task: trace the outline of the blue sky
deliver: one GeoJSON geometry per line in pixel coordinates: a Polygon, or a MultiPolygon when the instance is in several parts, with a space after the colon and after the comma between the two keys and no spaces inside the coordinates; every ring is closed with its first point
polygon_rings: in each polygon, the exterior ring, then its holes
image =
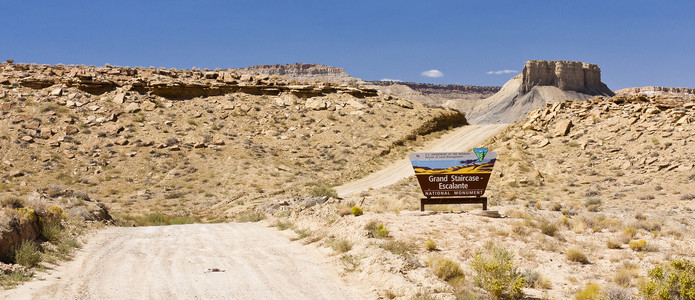
{"type": "Polygon", "coordinates": [[[444,84],[501,85],[523,68],[524,62],[531,59],[556,60],[576,60],[598,64],[601,68],[603,81],[612,89],[651,85],[695,88],[695,1],[389,1],[262,1],[68,1],[1,0],[0,5],[0,59],[26,63],[136,66],[178,68],[233,68],[262,64],[317,63],[346,68],[347,73],[366,80],[393,79],[444,84]]]}

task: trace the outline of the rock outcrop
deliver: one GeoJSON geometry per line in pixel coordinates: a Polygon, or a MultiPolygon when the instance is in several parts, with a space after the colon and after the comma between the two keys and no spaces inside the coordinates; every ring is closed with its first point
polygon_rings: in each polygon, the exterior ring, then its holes
{"type": "Polygon", "coordinates": [[[525,63],[522,73],[522,83],[519,93],[521,95],[528,93],[536,86],[554,86],[564,91],[572,91],[590,95],[606,95],[611,96],[615,94],[601,81],[600,69],[597,65],[575,61],[550,61],[532,60],[525,63]]]}
{"type": "Polygon", "coordinates": [[[315,82],[352,83],[362,83],[361,79],[352,77],[346,73],[344,69],[325,65],[316,64],[294,63],[296,64],[278,65],[260,65],[235,70],[240,73],[272,75],[282,76],[288,79],[309,82],[315,82]]]}
{"type": "Polygon", "coordinates": [[[606,96],[613,96],[614,94],[601,80],[599,67],[595,65],[586,63],[569,61],[543,61],[533,60],[527,62],[521,74],[517,75],[506,83],[499,92],[488,98],[483,100],[473,109],[466,111],[469,120],[473,123],[509,123],[517,121],[524,117],[527,113],[546,104],[568,100],[585,100],[597,95],[606,96]]]}
{"type": "Polygon", "coordinates": [[[621,89],[614,92],[619,95],[632,95],[636,94],[651,95],[666,95],[691,96],[695,96],[695,88],[669,87],[664,87],[649,86],[645,87],[638,87],[621,89]]]}
{"type": "MultiPolygon", "coordinates": [[[[279,95],[287,92],[303,98],[336,94],[348,94],[359,98],[377,96],[377,90],[344,84],[291,82],[285,79],[261,74],[246,74],[231,70],[182,70],[158,68],[137,68],[106,66],[101,67],[87,66],[45,65],[29,64],[11,64],[3,63],[0,67],[0,84],[19,85],[35,89],[41,89],[57,85],[68,87],[75,87],[82,91],[92,94],[102,94],[119,89],[141,93],[148,93],[170,99],[190,99],[196,97],[204,97],[224,95],[239,92],[254,95],[279,95]]],[[[63,92],[56,89],[51,96],[60,96],[63,92]]]]}

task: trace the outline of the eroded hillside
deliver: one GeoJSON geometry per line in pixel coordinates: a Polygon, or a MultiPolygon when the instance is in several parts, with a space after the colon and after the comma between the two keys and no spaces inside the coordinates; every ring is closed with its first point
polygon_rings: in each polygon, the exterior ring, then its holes
{"type": "Polygon", "coordinates": [[[336,241],[351,244],[351,248],[339,251],[347,275],[374,283],[375,289],[385,296],[406,298],[414,294],[447,297],[471,297],[471,293],[489,295],[475,283],[485,274],[473,264],[480,253],[489,253],[492,245],[506,249],[514,256],[513,263],[525,281],[522,293],[536,298],[569,299],[586,290],[610,299],[633,299],[639,296],[651,269],[677,259],[695,259],[692,211],[695,207],[695,166],[691,158],[695,155],[695,102],[681,97],[647,96],[630,96],[599,97],[586,101],[571,101],[549,104],[534,111],[484,145],[499,154],[486,194],[490,202],[489,209],[499,211],[504,218],[489,218],[470,210],[481,209],[479,205],[428,206],[429,209],[456,213],[422,214],[407,211],[418,210],[422,193],[414,176],[392,186],[362,193],[344,202],[291,214],[289,218],[280,217],[278,222],[293,222],[295,227],[312,233],[304,240],[308,242],[329,237],[325,244],[331,246],[336,241]],[[447,258],[461,266],[461,278],[442,277],[442,268],[435,263],[447,258]],[[389,231],[385,240],[368,233],[369,224],[380,224],[389,231]],[[356,218],[349,215],[352,204],[361,207],[365,214],[356,218]]]}
{"type": "Polygon", "coordinates": [[[85,191],[117,212],[137,214],[154,211],[170,214],[194,215],[210,219],[224,219],[269,199],[305,194],[317,186],[332,185],[369,172],[382,160],[388,160],[390,152],[404,151],[402,145],[416,141],[418,136],[465,122],[462,114],[449,110],[424,108],[421,104],[377,95],[375,90],[336,84],[292,84],[277,76],[238,74],[228,70],[175,70],[143,68],[25,65],[2,63],[0,67],[0,96],[2,108],[0,116],[0,144],[3,175],[3,196],[24,196],[39,188],[56,185],[85,191]]]}

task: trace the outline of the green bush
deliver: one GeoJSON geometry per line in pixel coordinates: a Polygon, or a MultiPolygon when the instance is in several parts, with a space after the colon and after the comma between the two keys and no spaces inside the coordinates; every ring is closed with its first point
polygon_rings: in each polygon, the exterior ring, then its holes
{"type": "Polygon", "coordinates": [[[651,269],[648,273],[649,281],[644,284],[640,290],[646,299],[660,299],[664,300],[671,299],[684,299],[695,300],[695,264],[686,259],[681,259],[672,261],[664,266],[658,266],[651,269]]]}
{"type": "Polygon", "coordinates": [[[34,242],[30,241],[23,241],[19,246],[15,248],[12,256],[15,263],[19,264],[23,266],[30,267],[36,266],[40,261],[40,253],[39,248],[34,242]]]}
{"type": "Polygon", "coordinates": [[[351,214],[354,216],[358,216],[363,215],[363,210],[360,208],[356,206],[351,209],[351,214]]]}
{"type": "Polygon", "coordinates": [[[436,257],[431,259],[428,263],[432,269],[434,274],[441,279],[448,281],[457,277],[463,276],[464,274],[459,264],[455,262],[450,259],[441,257],[436,257]]]}
{"type": "Polygon", "coordinates": [[[485,252],[478,252],[474,257],[471,263],[472,268],[475,272],[474,281],[477,285],[487,291],[496,299],[517,299],[522,297],[523,293],[522,289],[525,284],[525,279],[522,273],[518,271],[517,267],[513,264],[514,254],[510,251],[501,246],[491,243],[487,243],[485,247],[485,252]]]}

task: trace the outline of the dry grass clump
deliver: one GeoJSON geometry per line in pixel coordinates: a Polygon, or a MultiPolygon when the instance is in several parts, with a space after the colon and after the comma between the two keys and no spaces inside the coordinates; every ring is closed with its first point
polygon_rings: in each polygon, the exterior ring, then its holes
{"type": "Polygon", "coordinates": [[[278,230],[283,231],[287,229],[294,228],[295,224],[289,220],[283,221],[279,219],[272,225],[272,226],[276,227],[278,230]]]}
{"type": "Polygon", "coordinates": [[[647,242],[644,240],[639,240],[635,241],[630,241],[628,244],[629,248],[633,250],[634,251],[645,251],[647,247],[647,242]]]}
{"type": "Polygon", "coordinates": [[[619,286],[626,287],[630,287],[632,284],[632,280],[639,277],[639,271],[634,264],[627,264],[615,272],[612,278],[613,282],[619,286]]]}
{"type": "Polygon", "coordinates": [[[409,253],[415,252],[417,248],[415,244],[402,241],[390,240],[381,244],[380,247],[394,254],[399,255],[406,255],[409,253]]]}
{"type": "Polygon", "coordinates": [[[243,223],[248,222],[258,222],[265,219],[266,215],[263,213],[258,211],[252,210],[248,210],[244,212],[243,212],[237,216],[236,221],[239,222],[243,223]]]}
{"type": "Polygon", "coordinates": [[[556,233],[558,229],[557,225],[556,224],[543,220],[545,221],[541,222],[540,227],[542,233],[549,236],[555,236],[556,233]]]}
{"type": "Polygon", "coordinates": [[[463,277],[464,275],[463,271],[461,268],[460,264],[448,258],[440,257],[435,257],[429,260],[428,265],[431,267],[434,274],[441,279],[447,281],[451,280],[457,277],[463,277]]]}
{"type": "Polygon", "coordinates": [[[0,206],[6,208],[16,209],[20,208],[25,207],[25,205],[24,200],[18,197],[11,196],[7,196],[0,201],[0,206]]]}
{"type": "Polygon", "coordinates": [[[566,256],[569,261],[576,262],[584,264],[588,264],[589,262],[588,258],[587,257],[580,249],[576,248],[569,248],[565,253],[566,256]]]}
{"type": "Polygon", "coordinates": [[[350,241],[346,239],[341,239],[329,238],[326,242],[326,244],[334,250],[339,253],[343,253],[348,252],[352,249],[353,245],[354,244],[350,241]]]}
{"type": "Polygon", "coordinates": [[[118,219],[117,224],[121,226],[131,227],[132,226],[165,226],[169,225],[190,224],[200,222],[200,220],[194,217],[184,216],[174,216],[161,213],[151,213],[149,214],[136,216],[126,215],[118,215],[118,219]]]}
{"type": "Polygon", "coordinates": [[[436,242],[430,238],[425,242],[425,249],[428,251],[434,251],[438,250],[436,242]]]}
{"type": "Polygon", "coordinates": [[[525,279],[523,275],[513,263],[514,253],[501,246],[489,242],[485,244],[484,251],[478,252],[474,257],[471,263],[472,268],[475,271],[474,280],[477,285],[485,290],[497,299],[517,299],[523,296],[523,288],[525,284],[525,279]]]}
{"type": "Polygon", "coordinates": [[[337,191],[336,193],[335,189],[329,186],[323,185],[322,185],[314,187],[311,191],[311,196],[316,197],[325,197],[338,198],[337,191]]]}

